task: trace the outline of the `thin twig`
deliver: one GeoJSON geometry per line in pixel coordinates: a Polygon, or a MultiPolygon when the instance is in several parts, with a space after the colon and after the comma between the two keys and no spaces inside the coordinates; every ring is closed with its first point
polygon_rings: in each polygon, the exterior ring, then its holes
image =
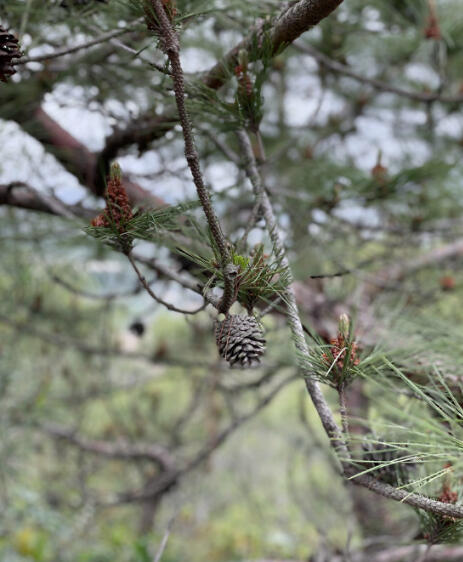
{"type": "Polygon", "coordinates": [[[240,159],[238,155],[224,142],[219,138],[216,132],[214,133],[205,127],[198,126],[198,130],[202,133],[208,137],[230,162],[232,162],[238,166],[240,163],[240,159]]]}
{"type": "Polygon", "coordinates": [[[346,399],[345,388],[343,384],[341,384],[338,390],[339,397],[340,411],[342,430],[348,445],[349,439],[349,426],[347,414],[347,406],[346,399]]]}
{"type": "Polygon", "coordinates": [[[161,542],[159,547],[154,557],[153,562],[160,562],[162,556],[165,550],[175,518],[176,517],[172,517],[169,521],[168,523],[161,542]]]}
{"type": "Polygon", "coordinates": [[[282,267],[286,269],[290,284],[285,292],[285,298],[288,322],[297,352],[297,362],[306,384],[307,389],[316,407],[326,432],[336,449],[348,457],[348,451],[343,439],[341,431],[335,421],[331,410],[322,393],[319,385],[309,370],[309,350],[304,335],[304,330],[300,320],[294,290],[291,285],[293,278],[283,243],[281,239],[272,206],[261,180],[249,137],[243,129],[237,132],[239,142],[246,160],[245,165],[246,172],[251,183],[256,197],[260,199],[268,232],[273,245],[276,258],[280,260],[282,267]]]}
{"type": "Polygon", "coordinates": [[[156,295],[153,291],[138,267],[133,257],[130,252],[126,254],[129,261],[137,276],[147,293],[157,302],[163,305],[169,310],[183,314],[191,315],[196,314],[203,310],[208,305],[206,300],[198,309],[191,311],[177,308],[176,306],[166,302],[161,298],[156,295]]]}
{"type": "Polygon", "coordinates": [[[24,57],[18,60],[17,65],[23,65],[32,62],[42,62],[57,58],[97,45],[134,30],[135,25],[144,20],[139,19],[129,26],[124,28],[111,31],[103,34],[91,40],[68,47],[63,48],[47,54],[29,57],[24,57]]]}
{"type": "MultiPolygon", "coordinates": [[[[143,290],[143,286],[138,282],[133,288],[125,292],[116,292],[101,294],[95,293],[76,287],[52,272],[48,272],[50,279],[71,293],[77,296],[89,299],[102,300],[112,300],[120,298],[125,298],[139,294],[143,290]]],[[[147,283],[150,285],[155,282],[153,281],[147,283]]]]}
{"type": "Polygon", "coordinates": [[[418,561],[416,562],[426,562],[427,559],[432,546],[433,546],[431,542],[430,544],[428,544],[426,549],[420,557],[418,561]]]}
{"type": "Polygon", "coordinates": [[[240,248],[245,248],[248,236],[252,229],[253,229],[260,218],[261,214],[261,206],[260,201],[257,201],[252,209],[246,225],[245,230],[243,234],[237,244],[238,251],[240,251],[240,248]]]}
{"type": "Polygon", "coordinates": [[[187,277],[177,272],[171,268],[150,258],[147,258],[143,256],[133,254],[134,259],[142,263],[160,275],[174,281],[183,287],[203,296],[207,302],[216,308],[220,307],[219,306],[220,299],[213,294],[211,290],[205,290],[198,281],[191,277],[187,277]]]}

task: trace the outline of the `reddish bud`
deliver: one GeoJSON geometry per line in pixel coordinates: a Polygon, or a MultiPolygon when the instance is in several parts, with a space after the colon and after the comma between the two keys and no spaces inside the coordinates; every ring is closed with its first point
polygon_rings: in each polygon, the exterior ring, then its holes
{"type": "Polygon", "coordinates": [[[454,277],[450,275],[445,276],[441,277],[439,281],[441,289],[444,291],[452,291],[455,287],[456,283],[454,277]]]}
{"type": "Polygon", "coordinates": [[[122,233],[126,231],[127,222],[131,220],[133,215],[129,200],[121,179],[121,171],[118,164],[113,164],[110,172],[110,176],[108,180],[105,198],[106,200],[106,207],[100,214],[91,221],[92,226],[97,227],[108,227],[115,225],[119,232],[122,233]]]}
{"type": "Polygon", "coordinates": [[[379,151],[376,164],[371,170],[372,177],[376,180],[378,184],[383,185],[387,182],[387,167],[383,166],[381,161],[382,159],[382,155],[381,151],[379,151]]]}
{"type": "Polygon", "coordinates": [[[424,35],[426,39],[430,39],[439,40],[442,38],[439,24],[436,11],[436,7],[434,1],[435,0],[429,0],[429,14],[426,27],[424,31],[424,35]]]}

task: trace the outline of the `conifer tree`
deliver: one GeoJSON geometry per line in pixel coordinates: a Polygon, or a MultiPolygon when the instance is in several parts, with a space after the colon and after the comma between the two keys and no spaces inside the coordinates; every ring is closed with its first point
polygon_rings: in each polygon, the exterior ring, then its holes
{"type": "Polygon", "coordinates": [[[0,133],[3,137],[0,186],[3,302],[0,307],[3,365],[0,370],[3,436],[0,449],[5,559],[66,560],[136,560],[215,560],[271,558],[333,560],[462,560],[461,435],[460,315],[462,138],[460,107],[463,100],[463,19],[458,0],[385,1],[321,0],[246,2],[239,0],[51,0],[44,2],[13,0],[0,7],[0,133]],[[257,475],[263,522],[253,536],[247,520],[225,531],[213,522],[228,477],[212,459],[249,448],[244,425],[261,422],[249,475],[257,475]],[[261,471],[268,462],[288,493],[277,516],[261,471]],[[189,513],[197,475],[209,525],[202,540],[200,516],[189,513]],[[284,526],[291,539],[277,547],[264,531],[268,523],[284,526]],[[287,467],[271,453],[281,432],[287,467]],[[317,495],[316,463],[323,463],[322,494],[317,495]],[[219,497],[209,497],[205,486],[209,472],[219,497]],[[307,524],[318,538],[305,543],[300,534],[307,524]],[[284,414],[273,406],[290,394],[284,414]],[[88,545],[79,539],[92,529],[88,545]]]}

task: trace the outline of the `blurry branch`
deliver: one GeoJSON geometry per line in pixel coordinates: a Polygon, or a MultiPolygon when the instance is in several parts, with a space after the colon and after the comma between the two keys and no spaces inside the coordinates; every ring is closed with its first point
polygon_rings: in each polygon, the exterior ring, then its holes
{"type": "MultiPolygon", "coordinates": [[[[99,300],[114,300],[120,298],[124,298],[137,295],[143,290],[142,284],[138,283],[131,290],[124,292],[119,292],[99,294],[78,288],[74,286],[54,273],[49,273],[51,280],[65,289],[69,292],[77,296],[90,299],[99,300]]],[[[150,285],[156,281],[156,279],[148,283],[150,285]]]]}
{"type": "Polygon", "coordinates": [[[54,197],[40,192],[25,184],[20,182],[17,182],[5,185],[0,185],[0,205],[6,205],[45,213],[68,218],[76,217],[88,219],[96,214],[95,210],[85,208],[79,205],[68,205],[63,203],[54,197]]]}
{"type": "Polygon", "coordinates": [[[241,426],[252,419],[274,400],[274,398],[289,384],[297,380],[298,376],[293,374],[281,381],[246,414],[237,417],[226,427],[211,441],[207,443],[188,460],[184,461],[183,467],[177,469],[169,473],[163,474],[155,481],[137,491],[131,491],[119,494],[115,500],[108,505],[114,505],[144,501],[151,498],[155,498],[168,490],[177,482],[179,478],[187,474],[199,466],[241,426]]]}
{"type": "Polygon", "coordinates": [[[99,161],[107,165],[111,160],[115,158],[122,149],[132,145],[147,146],[152,142],[162,138],[167,133],[173,129],[178,122],[178,118],[175,112],[166,113],[162,115],[153,114],[153,109],[149,109],[138,117],[130,121],[122,127],[117,127],[113,131],[105,140],[105,145],[98,157],[99,161]]]}
{"type": "MultiPolygon", "coordinates": [[[[350,479],[354,484],[363,486],[382,496],[402,502],[418,508],[438,514],[463,519],[463,507],[438,501],[401,489],[397,489],[366,474],[357,476],[358,470],[350,464],[351,458],[342,433],[336,423],[332,412],[322,392],[318,383],[312,375],[310,364],[310,354],[299,315],[294,290],[290,285],[285,294],[288,322],[296,349],[296,356],[299,369],[304,379],[307,389],[332,446],[338,454],[344,476],[350,479]]],[[[254,154],[248,134],[243,130],[239,130],[238,137],[245,161],[246,172],[251,183],[256,197],[261,197],[263,213],[276,256],[280,258],[282,264],[288,271],[291,279],[291,271],[284,246],[279,234],[278,227],[271,203],[261,179],[254,154]]],[[[261,154],[262,161],[265,155],[261,154]]]]}
{"type": "Polygon", "coordinates": [[[408,276],[428,267],[436,266],[447,260],[457,258],[463,256],[463,238],[430,250],[413,259],[405,260],[403,262],[388,266],[371,276],[367,277],[363,284],[359,287],[358,291],[362,299],[370,300],[380,290],[393,288],[401,281],[408,276]]]}
{"type": "Polygon", "coordinates": [[[250,390],[255,390],[260,388],[266,384],[272,381],[274,377],[278,372],[280,368],[284,367],[286,365],[275,365],[267,368],[263,375],[256,379],[248,382],[231,385],[229,386],[219,381],[217,384],[217,388],[221,391],[231,395],[238,394],[250,390]]]}
{"type": "Polygon", "coordinates": [[[444,95],[438,92],[433,93],[408,90],[390,84],[379,80],[366,77],[356,72],[347,66],[336,61],[330,58],[310,45],[298,42],[294,43],[294,47],[301,52],[309,55],[316,59],[319,64],[333,72],[349,77],[363,84],[370,85],[375,89],[405,97],[414,101],[423,102],[458,103],[463,102],[463,95],[444,95]]]}
{"type": "Polygon", "coordinates": [[[215,131],[213,132],[206,128],[205,127],[197,126],[197,129],[211,140],[211,141],[225,157],[228,161],[232,162],[238,166],[240,165],[240,159],[238,155],[230,148],[229,148],[227,144],[221,140],[215,131]]]}
{"type": "Polygon", "coordinates": [[[212,447],[214,448],[225,441],[236,429],[253,418],[273,400],[281,390],[289,384],[298,380],[298,376],[293,374],[284,379],[275,386],[275,388],[268,392],[267,396],[261,399],[253,409],[248,413],[236,418],[233,422],[218,435],[211,444],[206,445],[203,449],[199,451],[195,458],[188,463],[184,468],[183,471],[188,471],[202,463],[207,457],[212,447]]]}
{"type": "Polygon", "coordinates": [[[143,256],[132,253],[135,260],[145,265],[152,270],[157,272],[161,276],[176,282],[183,287],[203,296],[205,300],[211,304],[216,308],[219,306],[220,298],[212,294],[212,291],[203,291],[200,283],[193,277],[187,277],[177,272],[173,269],[153,259],[147,258],[143,256]]]}
{"type": "MultiPolygon", "coordinates": [[[[184,428],[187,427],[190,420],[201,404],[205,392],[210,382],[210,376],[202,377],[199,382],[192,382],[195,386],[191,393],[191,396],[188,403],[182,412],[176,418],[171,427],[171,438],[173,442],[180,443],[181,439],[180,436],[184,428]]],[[[211,371],[213,374],[217,366],[218,365],[211,365],[211,371]]]]}
{"type": "Polygon", "coordinates": [[[398,281],[404,277],[424,268],[437,265],[447,260],[463,256],[463,240],[460,239],[450,243],[433,249],[414,259],[408,260],[394,266],[388,268],[377,275],[379,280],[383,279],[386,283],[398,281]]]}
{"type": "Polygon", "coordinates": [[[39,430],[44,432],[53,437],[64,441],[75,446],[84,451],[98,455],[116,459],[131,460],[147,460],[152,461],[159,465],[163,470],[171,470],[175,465],[175,460],[171,453],[164,447],[158,444],[136,443],[119,440],[114,442],[99,440],[88,439],[78,434],[75,430],[51,423],[43,423],[38,426],[39,430]]]}
{"type": "Polygon", "coordinates": [[[114,38],[134,30],[136,24],[140,24],[144,19],[140,18],[122,29],[117,29],[103,34],[95,38],[82,43],[77,44],[73,46],[66,47],[47,54],[28,57],[23,57],[15,64],[22,65],[33,62],[42,62],[57,58],[76,52],[83,49],[86,49],[95,45],[106,42],[114,38]]]}
{"type": "Polygon", "coordinates": [[[302,560],[296,560],[292,558],[291,559],[287,558],[252,558],[241,561],[243,562],[305,562],[302,560]]]}
{"type": "Polygon", "coordinates": [[[139,280],[145,291],[149,294],[151,298],[171,311],[177,312],[186,315],[193,315],[198,313],[203,310],[207,304],[207,300],[198,308],[194,310],[190,311],[191,310],[180,309],[173,305],[165,301],[154,293],[153,291],[138,267],[131,253],[127,253],[127,257],[132,267],[137,275],[139,280]]]}
{"type": "MultiPolygon", "coordinates": [[[[39,141],[55,148],[54,154],[67,170],[78,178],[93,194],[100,196],[104,194],[106,186],[105,182],[106,174],[109,169],[109,162],[101,159],[99,155],[88,150],[86,146],[66,131],[40,107],[34,116],[39,128],[35,135],[29,131],[34,136],[38,136],[39,141]]],[[[145,204],[149,203],[154,206],[162,206],[165,202],[123,176],[124,186],[132,204],[145,204]]]]}
{"type": "Polygon", "coordinates": [[[197,359],[189,360],[179,356],[171,359],[159,359],[154,356],[147,353],[124,351],[116,347],[98,347],[75,339],[64,337],[59,334],[46,332],[32,326],[30,322],[20,322],[10,319],[5,314],[0,314],[0,323],[14,329],[24,337],[24,334],[28,334],[41,340],[53,346],[75,349],[84,354],[106,357],[117,357],[123,359],[140,360],[148,362],[156,366],[174,366],[178,365],[186,367],[210,368],[210,363],[201,361],[197,359]]]}

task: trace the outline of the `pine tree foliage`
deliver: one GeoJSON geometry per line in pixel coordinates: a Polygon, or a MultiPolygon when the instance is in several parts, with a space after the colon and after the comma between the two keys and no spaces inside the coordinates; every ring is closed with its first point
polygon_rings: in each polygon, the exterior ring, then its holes
{"type": "Polygon", "coordinates": [[[180,40],[180,59],[185,72],[185,99],[206,189],[223,232],[220,241],[201,205],[187,165],[195,156],[185,152],[171,64],[160,21],[146,0],[11,0],[0,4],[0,31],[8,30],[20,43],[0,89],[2,269],[0,396],[0,501],[6,514],[1,523],[0,558],[7,560],[153,560],[173,514],[175,518],[164,560],[338,559],[339,549],[369,559],[374,550],[360,552],[371,523],[361,510],[373,504],[380,535],[390,535],[390,543],[437,545],[461,541],[461,520],[405,505],[414,493],[457,509],[462,505],[463,392],[460,368],[463,333],[461,329],[462,184],[463,16],[460,0],[348,0],[292,44],[272,44],[279,13],[296,2],[225,0],[165,0],[162,5],[180,40]],[[301,398],[303,384],[288,386],[302,362],[322,387],[346,445],[343,451],[323,433],[314,413],[301,398]],[[266,226],[265,208],[248,179],[253,157],[271,203],[290,262],[290,271],[266,226]],[[388,485],[405,494],[403,502],[384,502],[372,493],[366,505],[354,486],[342,486],[340,465],[351,467],[347,478],[369,478],[370,487],[388,485]],[[284,323],[291,286],[295,291],[310,355],[292,350],[284,323]],[[117,159],[126,196],[110,196],[108,188],[117,159]],[[244,153],[235,133],[244,129],[251,138],[251,159],[244,153]],[[230,370],[220,356],[233,364],[262,363],[250,372],[230,370]],[[124,328],[136,323],[143,327],[133,344],[124,328]],[[229,306],[217,325],[217,303],[227,297],[229,306]]]}

